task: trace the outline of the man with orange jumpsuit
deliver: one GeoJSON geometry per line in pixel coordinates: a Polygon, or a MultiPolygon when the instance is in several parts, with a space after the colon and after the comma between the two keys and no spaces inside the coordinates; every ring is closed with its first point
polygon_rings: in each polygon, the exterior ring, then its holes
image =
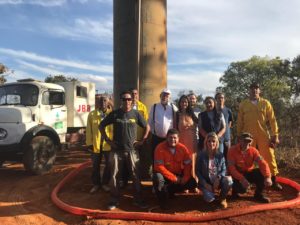
{"type": "Polygon", "coordinates": [[[196,182],[191,173],[192,164],[191,155],[189,151],[183,144],[179,143],[179,132],[175,129],[170,129],[167,133],[167,140],[161,143],[156,147],[154,155],[154,164],[153,183],[155,192],[158,198],[159,204],[162,209],[166,209],[168,205],[168,196],[172,198],[176,192],[181,192],[187,189],[194,189],[196,186],[196,182]]]}
{"type": "Polygon", "coordinates": [[[253,137],[252,146],[257,147],[259,151],[262,156],[267,162],[270,168],[272,176],[272,187],[277,190],[282,190],[282,186],[276,182],[276,176],[279,172],[277,166],[274,150],[275,145],[279,143],[278,132],[278,127],[272,105],[269,101],[261,97],[260,96],[260,87],[258,83],[251,83],[250,88],[249,99],[246,99],[240,103],[239,108],[237,124],[237,135],[240,136],[244,132],[249,132],[253,137]]]}

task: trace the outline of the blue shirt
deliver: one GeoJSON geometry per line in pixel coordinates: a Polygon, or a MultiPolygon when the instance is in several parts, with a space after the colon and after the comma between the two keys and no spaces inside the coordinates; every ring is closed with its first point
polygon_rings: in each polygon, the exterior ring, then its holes
{"type": "Polygon", "coordinates": [[[222,112],[224,116],[225,119],[226,129],[224,136],[224,142],[230,141],[230,128],[228,124],[233,122],[232,111],[228,108],[225,106],[226,107],[222,108],[222,112]]]}

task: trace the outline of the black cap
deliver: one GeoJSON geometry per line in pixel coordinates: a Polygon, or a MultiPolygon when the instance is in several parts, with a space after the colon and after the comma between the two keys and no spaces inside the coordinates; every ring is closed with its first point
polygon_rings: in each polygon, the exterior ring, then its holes
{"type": "Polygon", "coordinates": [[[253,138],[251,134],[247,132],[243,132],[245,133],[242,133],[240,137],[242,140],[251,141],[253,140],[253,138]]]}
{"type": "Polygon", "coordinates": [[[257,82],[253,82],[250,86],[250,89],[255,88],[260,88],[260,86],[257,82]]]}

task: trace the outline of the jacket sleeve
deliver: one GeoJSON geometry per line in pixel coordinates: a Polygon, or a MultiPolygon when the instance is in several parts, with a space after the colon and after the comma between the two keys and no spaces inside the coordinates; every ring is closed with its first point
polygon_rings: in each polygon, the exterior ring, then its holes
{"type": "Polygon", "coordinates": [[[163,153],[163,145],[158,145],[155,150],[154,159],[154,170],[159,173],[160,173],[166,178],[172,182],[176,182],[177,180],[177,179],[176,175],[169,171],[165,166],[164,158],[163,153]]]}
{"type": "Polygon", "coordinates": [[[183,174],[183,182],[186,183],[191,177],[192,163],[191,154],[190,154],[188,149],[184,146],[182,146],[182,147],[184,151],[184,156],[183,163],[184,167],[183,174]]]}
{"type": "Polygon", "coordinates": [[[201,154],[197,157],[196,170],[196,174],[198,178],[199,182],[199,185],[204,187],[207,183],[203,175],[202,174],[202,168],[201,168],[204,162],[203,153],[199,153],[201,154]]]}
{"type": "Polygon", "coordinates": [[[93,141],[92,128],[92,112],[88,114],[87,122],[86,133],[86,145],[88,146],[93,145],[93,141]]]}
{"type": "Polygon", "coordinates": [[[243,113],[244,107],[244,103],[242,103],[244,102],[240,103],[239,108],[237,122],[237,136],[240,136],[243,131],[244,120],[243,116],[244,117],[243,113]]]}
{"type": "Polygon", "coordinates": [[[148,123],[150,127],[152,134],[154,130],[153,112],[153,110],[154,106],[151,106],[148,118],[148,123]]]}
{"type": "Polygon", "coordinates": [[[278,135],[278,127],[276,119],[273,108],[270,102],[267,101],[267,118],[269,122],[271,129],[271,134],[272,136],[277,135],[278,135]]]}
{"type": "Polygon", "coordinates": [[[220,174],[217,174],[223,177],[226,176],[226,167],[225,158],[222,156],[220,156],[220,174]]]}
{"type": "Polygon", "coordinates": [[[254,149],[253,148],[254,154],[254,160],[258,165],[261,172],[264,177],[271,177],[271,175],[269,167],[267,163],[259,153],[258,150],[254,149]]]}
{"type": "Polygon", "coordinates": [[[229,150],[227,156],[228,166],[228,170],[230,174],[233,178],[238,180],[240,181],[244,179],[244,178],[243,174],[239,172],[236,168],[235,163],[234,152],[235,152],[232,148],[230,149],[229,150]]]}

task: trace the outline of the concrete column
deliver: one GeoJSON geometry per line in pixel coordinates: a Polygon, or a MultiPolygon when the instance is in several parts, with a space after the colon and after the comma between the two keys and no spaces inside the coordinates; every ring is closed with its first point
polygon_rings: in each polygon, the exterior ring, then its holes
{"type": "Polygon", "coordinates": [[[138,31],[138,15],[137,0],[114,0],[113,11],[114,27],[113,25],[114,37],[113,43],[114,61],[114,102],[115,108],[119,108],[120,105],[119,96],[121,92],[130,88],[138,86],[138,73],[137,69],[138,51],[137,53],[138,47],[137,43],[138,31]]]}
{"type": "Polygon", "coordinates": [[[161,91],[167,84],[167,0],[142,0],[141,9],[141,40],[139,74],[139,92],[141,101],[150,109],[150,106],[154,103],[159,101],[159,95],[161,91]]]}
{"type": "Polygon", "coordinates": [[[113,9],[114,13],[114,94],[115,108],[119,107],[119,96],[121,92],[130,88],[138,88],[141,100],[149,108],[155,102],[159,101],[159,96],[160,92],[167,84],[167,34],[166,23],[167,11],[166,0],[114,0],[114,5],[113,9]]]}

